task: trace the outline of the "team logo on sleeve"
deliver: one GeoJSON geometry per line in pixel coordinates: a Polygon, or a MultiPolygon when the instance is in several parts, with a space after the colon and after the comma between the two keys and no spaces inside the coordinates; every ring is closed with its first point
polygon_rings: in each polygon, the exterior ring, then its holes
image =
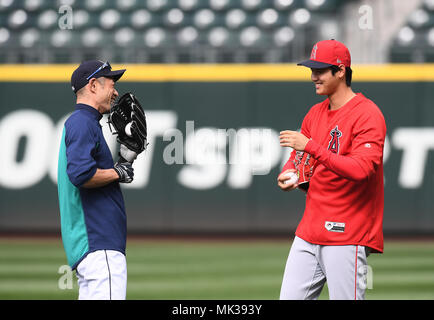
{"type": "Polygon", "coordinates": [[[331,137],[328,147],[329,150],[334,153],[338,154],[339,152],[339,145],[340,147],[339,139],[342,135],[342,133],[338,128],[338,126],[337,126],[333,129],[332,129],[330,133],[331,137]]]}

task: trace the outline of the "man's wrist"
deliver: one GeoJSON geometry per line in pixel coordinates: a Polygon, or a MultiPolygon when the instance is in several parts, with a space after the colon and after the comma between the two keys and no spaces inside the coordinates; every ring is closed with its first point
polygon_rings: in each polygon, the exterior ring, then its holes
{"type": "Polygon", "coordinates": [[[306,143],[304,150],[306,152],[310,154],[312,153],[312,149],[314,148],[315,143],[312,139],[308,139],[310,140],[306,143]]]}
{"type": "Polygon", "coordinates": [[[137,153],[127,148],[125,145],[121,144],[120,147],[119,155],[123,158],[128,162],[132,163],[137,157],[137,153]]]}
{"type": "Polygon", "coordinates": [[[114,181],[118,181],[120,178],[120,177],[117,171],[113,168],[111,169],[110,169],[112,173],[112,176],[114,181]]]}

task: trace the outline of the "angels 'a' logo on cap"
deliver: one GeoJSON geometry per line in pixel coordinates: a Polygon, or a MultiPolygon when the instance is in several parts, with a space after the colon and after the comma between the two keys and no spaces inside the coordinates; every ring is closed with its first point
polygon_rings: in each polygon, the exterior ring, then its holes
{"type": "Polygon", "coordinates": [[[310,59],[311,59],[315,60],[316,58],[316,57],[318,46],[315,44],[312,50],[310,59]]]}

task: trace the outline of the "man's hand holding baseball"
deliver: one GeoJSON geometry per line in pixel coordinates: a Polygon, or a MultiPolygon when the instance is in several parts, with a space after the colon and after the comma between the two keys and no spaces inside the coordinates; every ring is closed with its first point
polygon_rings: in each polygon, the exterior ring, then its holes
{"type": "Polygon", "coordinates": [[[289,169],[284,171],[278,176],[277,181],[279,187],[284,191],[291,191],[297,188],[299,182],[292,179],[291,179],[290,175],[291,171],[292,173],[296,173],[296,169],[289,169]]]}
{"type": "Polygon", "coordinates": [[[134,170],[131,163],[127,162],[118,162],[114,165],[114,169],[119,176],[119,180],[117,180],[121,183],[131,183],[133,180],[134,174],[134,170]]]}
{"type": "Polygon", "coordinates": [[[280,132],[279,141],[280,139],[280,145],[283,147],[290,147],[298,151],[304,151],[307,143],[308,143],[309,139],[301,133],[296,131],[285,130],[280,132]]]}

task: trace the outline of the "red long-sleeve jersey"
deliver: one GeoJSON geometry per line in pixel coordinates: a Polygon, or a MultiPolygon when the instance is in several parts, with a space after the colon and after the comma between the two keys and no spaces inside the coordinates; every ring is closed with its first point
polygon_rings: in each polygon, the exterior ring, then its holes
{"type": "MultiPolygon", "coordinates": [[[[354,98],[337,110],[329,110],[329,99],[312,107],[303,120],[301,131],[305,136],[311,139],[305,149],[317,162],[311,179],[306,197],[305,211],[296,231],[297,236],[309,242],[324,245],[360,245],[369,247],[375,252],[383,252],[383,233],[382,229],[384,202],[383,169],[383,150],[386,131],[386,126],[384,118],[379,108],[370,100],[358,93],[354,98]]],[[[294,167],[293,161],[295,154],[295,149],[282,171],[294,167]]]]}

